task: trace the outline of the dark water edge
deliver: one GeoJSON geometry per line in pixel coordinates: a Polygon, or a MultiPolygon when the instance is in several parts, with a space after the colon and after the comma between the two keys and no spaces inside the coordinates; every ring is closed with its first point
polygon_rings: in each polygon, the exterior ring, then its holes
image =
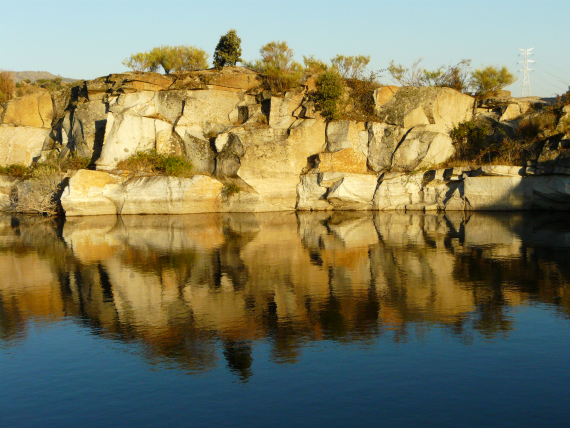
{"type": "Polygon", "coordinates": [[[64,221],[26,217],[0,217],[0,427],[97,426],[443,426],[566,426],[570,392],[570,227],[566,213],[334,213],[217,214],[172,216],[84,217],[64,221]]]}

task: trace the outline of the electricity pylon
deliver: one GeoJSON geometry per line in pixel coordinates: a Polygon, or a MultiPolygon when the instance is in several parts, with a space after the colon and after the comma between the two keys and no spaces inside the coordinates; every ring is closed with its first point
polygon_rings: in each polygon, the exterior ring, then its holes
{"type": "Polygon", "coordinates": [[[522,51],[519,55],[524,57],[524,61],[519,61],[518,64],[523,63],[523,70],[518,70],[523,72],[523,80],[522,84],[521,97],[530,97],[531,95],[530,83],[529,72],[534,70],[528,68],[528,63],[534,63],[535,61],[528,59],[529,55],[535,55],[529,52],[534,48],[528,49],[518,49],[522,51]]]}

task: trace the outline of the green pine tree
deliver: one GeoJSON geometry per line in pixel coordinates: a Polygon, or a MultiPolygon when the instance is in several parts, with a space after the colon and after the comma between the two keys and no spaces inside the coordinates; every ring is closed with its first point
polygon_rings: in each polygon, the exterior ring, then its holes
{"type": "Polygon", "coordinates": [[[221,69],[226,65],[234,65],[238,62],[242,62],[241,56],[242,52],[241,47],[241,39],[236,35],[236,30],[232,29],[225,35],[221,36],[221,37],[215,50],[214,57],[214,65],[216,69],[221,69]]]}

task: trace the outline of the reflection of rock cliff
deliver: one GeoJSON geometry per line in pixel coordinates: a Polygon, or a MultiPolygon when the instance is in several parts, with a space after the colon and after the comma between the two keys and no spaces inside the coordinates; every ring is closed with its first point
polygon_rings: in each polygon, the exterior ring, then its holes
{"type": "Polygon", "coordinates": [[[54,223],[25,218],[0,217],[0,268],[5,274],[0,282],[0,336],[7,344],[24,334],[29,318],[59,319],[70,315],[89,324],[95,333],[143,343],[149,354],[169,359],[191,371],[204,370],[216,363],[218,342],[223,345],[228,367],[244,380],[251,375],[252,348],[257,340],[270,340],[275,361],[295,362],[305,341],[318,340],[358,341],[370,339],[393,329],[395,340],[403,340],[411,327],[436,325],[445,326],[451,333],[467,339],[473,329],[489,336],[513,328],[504,309],[534,299],[558,305],[564,313],[570,311],[570,296],[563,293],[570,280],[568,230],[565,223],[519,215],[505,216],[379,213],[303,213],[245,214],[125,217],[91,217],[70,219],[60,228],[54,223]]]}

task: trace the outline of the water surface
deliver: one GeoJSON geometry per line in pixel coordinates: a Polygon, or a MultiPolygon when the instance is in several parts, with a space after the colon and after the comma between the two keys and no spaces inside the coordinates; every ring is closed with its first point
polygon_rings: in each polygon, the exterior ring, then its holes
{"type": "Polygon", "coordinates": [[[567,410],[570,404],[570,226],[565,213],[515,214],[293,213],[162,216],[85,217],[61,221],[0,215],[0,427],[129,426],[514,426],[567,426],[567,410]]]}

